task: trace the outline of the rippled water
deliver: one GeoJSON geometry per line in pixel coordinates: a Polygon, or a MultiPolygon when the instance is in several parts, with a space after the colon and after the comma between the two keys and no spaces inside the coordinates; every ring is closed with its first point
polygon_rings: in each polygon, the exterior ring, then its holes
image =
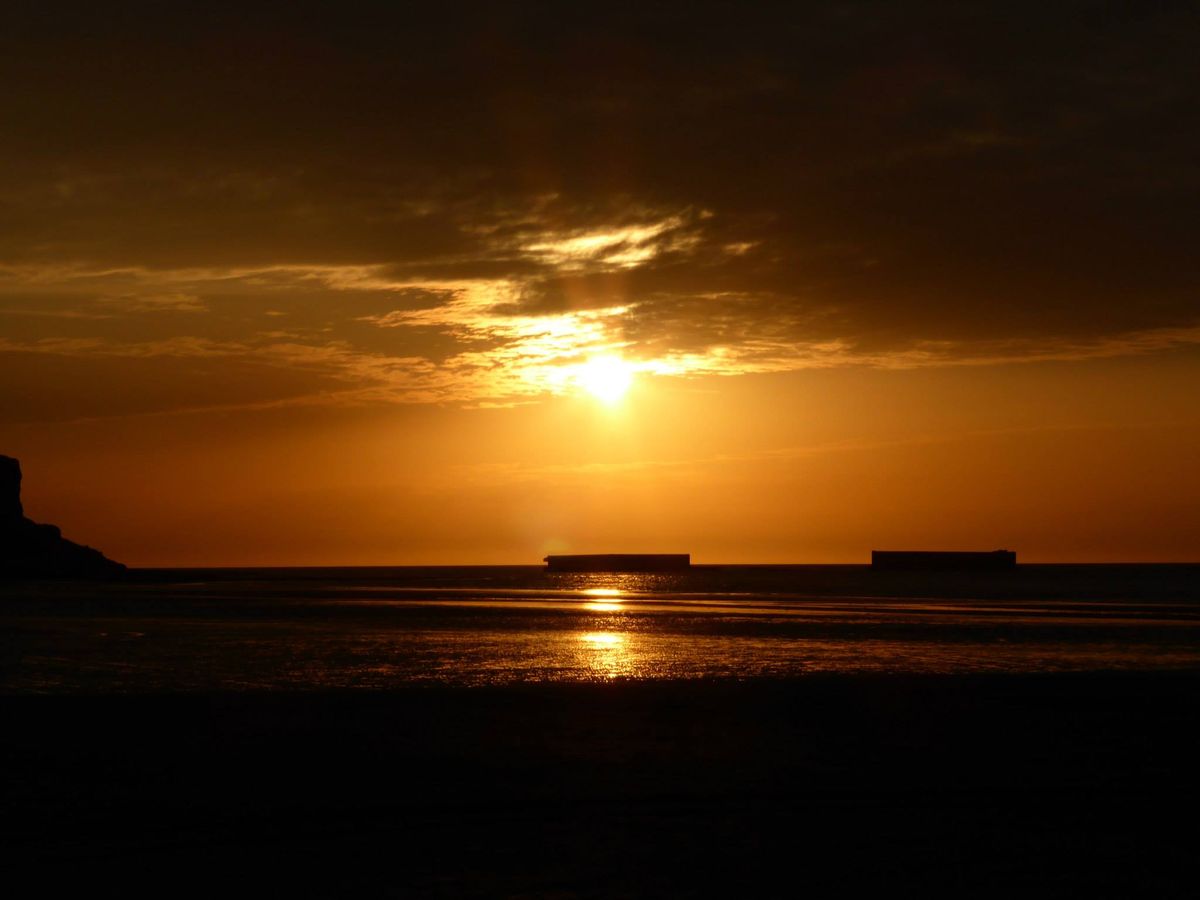
{"type": "Polygon", "coordinates": [[[880,576],[859,567],[721,567],[677,575],[552,575],[522,567],[376,570],[288,570],[141,573],[131,582],[101,585],[6,585],[0,592],[0,690],[11,693],[346,688],[382,688],[418,684],[486,685],[522,682],[784,677],[823,672],[970,673],[1200,668],[1200,567],[1082,567],[1025,567],[1015,576],[880,576]]]}

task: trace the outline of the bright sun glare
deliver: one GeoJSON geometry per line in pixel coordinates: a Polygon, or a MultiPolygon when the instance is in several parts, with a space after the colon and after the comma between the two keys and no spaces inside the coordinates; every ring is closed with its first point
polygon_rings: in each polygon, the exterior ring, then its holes
{"type": "Polygon", "coordinates": [[[579,369],[577,377],[579,384],[598,399],[607,404],[614,404],[622,398],[633,383],[634,370],[632,365],[619,357],[613,356],[604,356],[591,359],[579,369]]]}

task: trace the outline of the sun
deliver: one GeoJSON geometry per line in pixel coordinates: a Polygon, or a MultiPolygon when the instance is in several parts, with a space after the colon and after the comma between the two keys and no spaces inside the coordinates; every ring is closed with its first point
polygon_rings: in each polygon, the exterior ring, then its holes
{"type": "Polygon", "coordinates": [[[580,367],[576,376],[579,384],[590,393],[605,404],[614,404],[622,398],[633,383],[634,375],[634,366],[617,356],[603,356],[591,359],[580,367]]]}

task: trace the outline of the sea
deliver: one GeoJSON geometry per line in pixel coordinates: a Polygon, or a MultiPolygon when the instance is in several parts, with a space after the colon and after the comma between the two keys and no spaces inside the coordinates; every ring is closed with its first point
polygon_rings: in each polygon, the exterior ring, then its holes
{"type": "Polygon", "coordinates": [[[792,679],[828,674],[893,673],[936,674],[1200,670],[1200,565],[1122,565],[1027,565],[992,573],[905,573],[873,571],[867,566],[699,566],[677,573],[549,573],[539,566],[502,566],[133,570],[122,580],[106,582],[0,582],[0,694],[119,694],[233,691],[385,690],[433,685],[465,687],[563,682],[792,679]]]}

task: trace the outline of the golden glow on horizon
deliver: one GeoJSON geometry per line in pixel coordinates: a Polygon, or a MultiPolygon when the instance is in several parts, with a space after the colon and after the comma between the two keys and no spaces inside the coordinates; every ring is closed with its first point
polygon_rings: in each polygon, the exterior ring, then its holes
{"type": "MultiPolygon", "coordinates": [[[[272,411],[273,426],[216,412],[169,419],[136,416],[14,430],[1,448],[25,465],[27,515],[63,526],[64,534],[130,565],[226,565],[533,564],[549,553],[690,551],[694,561],[864,563],[872,547],[911,545],[952,549],[1010,546],[1026,561],[1197,560],[1195,519],[1200,487],[1193,470],[1200,438],[1195,395],[1200,359],[1105,363],[1084,371],[1067,367],[889,373],[839,370],[799,377],[684,382],[660,377],[651,359],[614,340],[592,352],[573,350],[545,366],[559,374],[554,401],[493,411],[369,406],[351,413],[304,406],[272,411]],[[619,404],[606,407],[583,391],[573,372],[591,357],[617,354],[636,368],[637,382],[619,404]]],[[[605,656],[577,638],[579,631],[603,631],[606,617],[622,628],[654,576],[592,572],[556,580],[585,621],[564,636],[571,653],[605,656]],[[584,603],[615,601],[583,590],[625,589],[621,610],[586,609],[584,603]]]]}
{"type": "Polygon", "coordinates": [[[619,597],[624,593],[622,590],[614,588],[589,588],[580,592],[588,596],[599,597],[619,597]]]}
{"type": "Polygon", "coordinates": [[[592,395],[607,405],[613,405],[621,400],[633,383],[634,375],[634,366],[617,356],[603,356],[591,359],[577,371],[576,381],[592,395]]]}

